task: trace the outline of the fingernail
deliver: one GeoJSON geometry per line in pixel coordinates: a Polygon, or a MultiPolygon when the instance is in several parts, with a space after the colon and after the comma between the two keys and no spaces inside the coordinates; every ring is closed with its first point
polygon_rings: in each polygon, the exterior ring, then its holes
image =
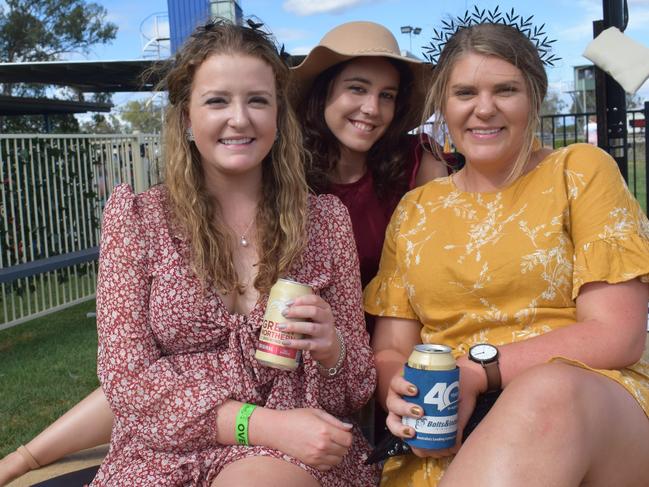
{"type": "Polygon", "coordinates": [[[286,307],[284,307],[281,311],[282,316],[287,317],[289,310],[288,306],[286,307]]]}
{"type": "Polygon", "coordinates": [[[416,386],[413,385],[409,385],[407,388],[408,393],[413,394],[411,395],[415,395],[417,394],[417,390],[416,386]]]}
{"type": "Polygon", "coordinates": [[[343,422],[343,426],[344,424],[345,428],[350,429],[353,427],[353,424],[345,422],[343,422]]]}
{"type": "Polygon", "coordinates": [[[285,330],[287,328],[287,324],[285,323],[278,323],[277,326],[278,329],[281,330],[285,330]]]}
{"type": "Polygon", "coordinates": [[[411,437],[413,436],[413,432],[411,428],[404,428],[402,431],[403,435],[407,437],[411,437]]]}
{"type": "Polygon", "coordinates": [[[289,299],[291,300],[285,301],[285,306],[288,307],[292,306],[295,302],[295,300],[293,299],[289,299]]]}
{"type": "Polygon", "coordinates": [[[416,406],[412,406],[410,410],[411,414],[417,417],[419,417],[423,415],[423,411],[420,407],[416,406]]]}
{"type": "Polygon", "coordinates": [[[291,341],[289,340],[284,340],[281,342],[283,346],[289,347],[291,345],[291,341]]]}

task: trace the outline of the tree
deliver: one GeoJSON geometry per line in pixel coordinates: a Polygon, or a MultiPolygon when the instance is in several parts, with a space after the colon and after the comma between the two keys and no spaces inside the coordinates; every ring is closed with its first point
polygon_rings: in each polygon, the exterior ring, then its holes
{"type": "Polygon", "coordinates": [[[152,100],[147,101],[143,100],[131,100],[121,109],[121,116],[123,120],[129,123],[131,131],[138,131],[141,133],[159,133],[162,127],[161,114],[161,107],[154,104],[152,100]]]}
{"type": "Polygon", "coordinates": [[[0,7],[0,61],[6,62],[45,61],[59,59],[62,55],[73,52],[87,53],[93,45],[106,43],[116,38],[117,25],[105,21],[106,8],[94,3],[87,3],[83,0],[6,0],[6,8],[0,7]]]}
{"type": "MultiPolygon", "coordinates": [[[[56,60],[69,53],[88,53],[93,45],[111,42],[116,36],[117,26],[105,20],[107,12],[105,8],[95,3],[88,3],[84,0],[6,0],[0,4],[0,62],[23,62],[56,60]]],[[[44,132],[43,116],[33,117],[4,117],[0,122],[3,131],[19,132],[30,131],[44,132]]],[[[47,87],[42,85],[3,83],[1,92],[5,95],[41,97],[46,95],[47,87]]],[[[49,117],[50,130],[54,132],[65,130],[78,125],[72,115],[58,115],[49,117]]],[[[69,90],[66,99],[83,99],[83,94],[69,90]]]]}
{"type": "Polygon", "coordinates": [[[640,109],[644,107],[644,102],[641,95],[637,94],[631,95],[627,94],[626,97],[627,109],[640,109]]]}
{"type": "Polygon", "coordinates": [[[115,114],[110,114],[106,115],[97,113],[92,115],[90,120],[85,121],[80,124],[80,130],[82,133],[97,134],[117,134],[126,132],[125,127],[121,120],[115,114]]]}
{"type": "Polygon", "coordinates": [[[566,103],[562,100],[559,92],[555,91],[548,91],[548,92],[541,106],[540,115],[552,115],[561,113],[566,107],[566,103]]]}

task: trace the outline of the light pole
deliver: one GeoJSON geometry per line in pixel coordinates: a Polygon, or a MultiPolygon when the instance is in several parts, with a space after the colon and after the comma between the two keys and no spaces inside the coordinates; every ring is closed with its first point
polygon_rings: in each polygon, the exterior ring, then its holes
{"type": "Polygon", "coordinates": [[[401,26],[401,33],[410,35],[409,36],[409,44],[410,48],[409,51],[412,52],[412,34],[416,35],[420,34],[422,29],[419,27],[415,27],[408,25],[406,26],[401,26]]]}

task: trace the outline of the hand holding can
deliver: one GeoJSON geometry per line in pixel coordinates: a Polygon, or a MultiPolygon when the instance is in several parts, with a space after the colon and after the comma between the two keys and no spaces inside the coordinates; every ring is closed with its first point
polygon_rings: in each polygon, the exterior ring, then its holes
{"type": "Polygon", "coordinates": [[[285,370],[295,370],[300,362],[301,351],[284,345],[284,341],[303,338],[301,334],[281,330],[278,326],[281,322],[291,321],[282,314],[289,302],[298,297],[314,293],[311,287],[288,279],[279,279],[271,288],[257,347],[255,358],[264,365],[285,370]]]}
{"type": "Polygon", "coordinates": [[[456,442],[458,413],[459,385],[459,370],[451,353],[450,347],[433,344],[420,344],[415,346],[404,368],[404,379],[413,384],[417,387],[417,395],[402,398],[417,405],[423,410],[423,415],[417,419],[406,417],[402,417],[402,423],[415,430],[415,437],[405,440],[409,445],[417,448],[438,450],[452,448],[456,442]]]}

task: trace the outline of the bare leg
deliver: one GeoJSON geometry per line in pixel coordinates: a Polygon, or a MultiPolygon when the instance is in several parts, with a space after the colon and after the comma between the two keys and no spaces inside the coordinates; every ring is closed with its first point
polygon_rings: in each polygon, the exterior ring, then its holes
{"type": "Polygon", "coordinates": [[[320,485],[311,475],[301,468],[288,462],[272,457],[261,457],[251,457],[240,460],[226,466],[212,483],[212,487],[316,487],[320,485]]]}
{"type": "MultiPolygon", "coordinates": [[[[113,414],[102,390],[98,388],[71,409],[32,440],[26,446],[38,463],[43,466],[58,460],[67,455],[83,449],[94,447],[109,442],[113,419],[113,414]]],[[[13,452],[0,461],[0,486],[28,472],[31,468],[20,454],[13,452]]]]}
{"type": "Polygon", "coordinates": [[[440,487],[475,486],[575,487],[582,485],[601,487],[616,485],[628,487],[645,487],[649,473],[649,420],[636,401],[622,386],[603,376],[574,366],[556,363],[538,366],[524,373],[509,385],[492,410],[462,447],[440,483],[440,487]]]}

